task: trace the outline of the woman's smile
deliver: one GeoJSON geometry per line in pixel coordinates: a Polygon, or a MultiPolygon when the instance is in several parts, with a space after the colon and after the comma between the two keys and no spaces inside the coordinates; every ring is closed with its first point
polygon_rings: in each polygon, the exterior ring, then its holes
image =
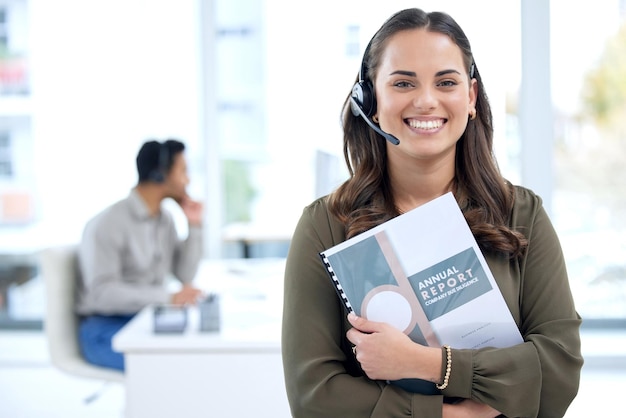
{"type": "Polygon", "coordinates": [[[410,118],[405,119],[405,123],[414,130],[421,131],[427,131],[431,133],[438,131],[446,122],[446,119],[441,118],[437,119],[422,120],[418,119],[410,118]]]}

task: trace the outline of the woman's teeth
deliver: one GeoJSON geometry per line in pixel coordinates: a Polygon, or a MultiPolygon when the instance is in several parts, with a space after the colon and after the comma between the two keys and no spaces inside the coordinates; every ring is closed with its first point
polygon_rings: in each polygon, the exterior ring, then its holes
{"type": "Polygon", "coordinates": [[[422,121],[416,120],[409,120],[408,123],[412,128],[428,130],[440,128],[443,124],[442,120],[437,120],[422,121]]]}

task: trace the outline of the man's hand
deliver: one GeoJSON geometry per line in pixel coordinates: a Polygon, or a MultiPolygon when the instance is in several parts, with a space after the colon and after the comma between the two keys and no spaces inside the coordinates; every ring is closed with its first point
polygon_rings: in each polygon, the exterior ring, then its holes
{"type": "Polygon", "coordinates": [[[188,304],[195,305],[200,297],[202,293],[202,291],[190,285],[186,284],[182,288],[179,292],[172,294],[171,299],[171,303],[175,305],[184,305],[188,304]]]}
{"type": "Polygon", "coordinates": [[[189,196],[186,196],[178,202],[184,213],[187,218],[190,225],[198,226],[202,224],[203,210],[203,206],[201,202],[192,200],[189,196]]]}

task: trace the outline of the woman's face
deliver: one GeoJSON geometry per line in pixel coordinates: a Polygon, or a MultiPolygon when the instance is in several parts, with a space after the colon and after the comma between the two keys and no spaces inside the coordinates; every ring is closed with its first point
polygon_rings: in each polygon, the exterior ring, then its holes
{"type": "Polygon", "coordinates": [[[377,70],[375,85],[377,101],[377,115],[381,128],[400,139],[398,150],[419,159],[435,159],[444,156],[454,156],[455,145],[467,126],[469,112],[475,107],[477,85],[475,80],[469,82],[461,50],[448,36],[420,29],[400,31],[389,39],[383,53],[380,66],[377,70]]]}

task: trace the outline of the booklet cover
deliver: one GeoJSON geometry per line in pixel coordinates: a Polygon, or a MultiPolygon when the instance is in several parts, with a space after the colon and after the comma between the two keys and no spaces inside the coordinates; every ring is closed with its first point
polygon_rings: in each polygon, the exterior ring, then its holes
{"type": "MultiPolygon", "coordinates": [[[[320,253],[321,257],[338,292],[348,310],[371,320],[389,323],[420,344],[437,347],[447,344],[454,348],[506,347],[522,343],[522,338],[485,260],[454,197],[450,192],[430,202],[320,253]]],[[[433,383],[417,379],[405,379],[394,383],[416,393],[439,393],[433,383]]]]}

